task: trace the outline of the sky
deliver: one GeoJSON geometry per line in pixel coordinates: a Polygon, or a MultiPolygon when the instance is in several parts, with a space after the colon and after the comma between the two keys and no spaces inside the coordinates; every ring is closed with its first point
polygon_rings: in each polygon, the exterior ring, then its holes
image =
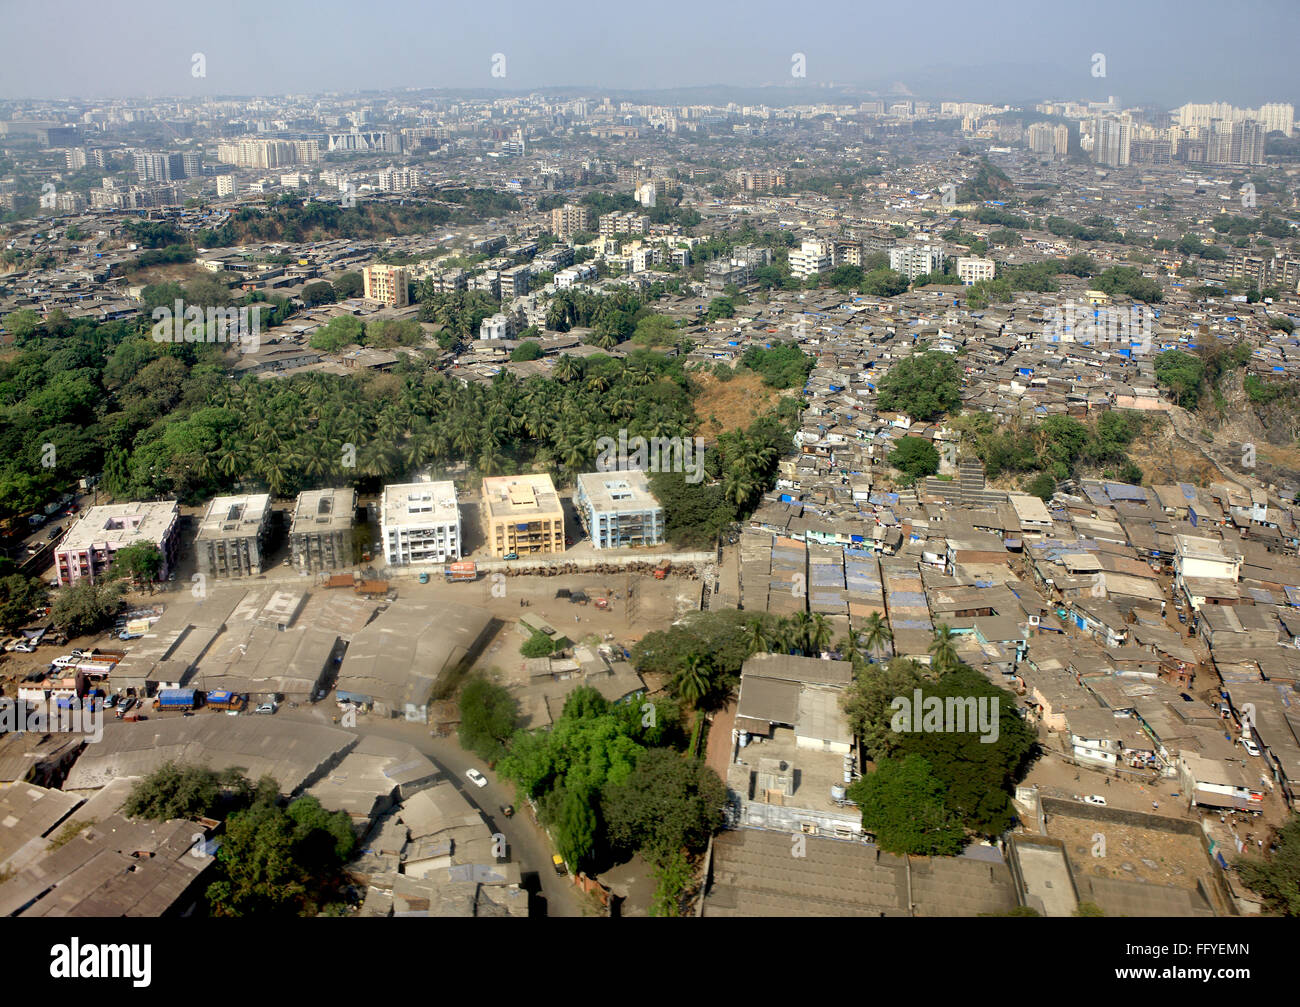
{"type": "Polygon", "coordinates": [[[1294,48],[1300,21],[1299,0],[977,0],[811,0],[666,0],[571,3],[416,0],[278,0],[203,2],[192,0],[0,0],[0,98],[280,95],[404,88],[529,90],[569,85],[599,91],[781,84],[814,89],[833,84],[885,89],[898,82],[919,96],[1012,103],[1053,97],[1096,101],[1115,94],[1125,106],[1223,100],[1246,106],[1274,100],[1300,103],[1300,64],[1294,48]],[[796,53],[802,54],[807,76],[792,77],[796,53]],[[195,54],[203,54],[204,76],[195,76],[195,54]]]}

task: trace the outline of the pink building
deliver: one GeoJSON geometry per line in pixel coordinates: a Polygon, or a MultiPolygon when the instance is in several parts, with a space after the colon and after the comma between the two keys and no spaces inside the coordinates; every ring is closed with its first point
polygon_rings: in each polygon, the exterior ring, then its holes
{"type": "Polygon", "coordinates": [[[158,578],[166,580],[175,561],[178,542],[179,512],[178,501],[133,502],[93,507],[85,512],[64,537],[55,553],[58,581],[61,586],[73,584],[83,578],[95,579],[110,567],[115,553],[121,548],[143,542],[156,545],[164,558],[158,578]]]}

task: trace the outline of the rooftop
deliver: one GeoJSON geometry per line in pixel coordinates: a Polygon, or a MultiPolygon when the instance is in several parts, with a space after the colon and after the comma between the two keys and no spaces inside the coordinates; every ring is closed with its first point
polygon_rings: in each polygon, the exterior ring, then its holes
{"type": "Polygon", "coordinates": [[[382,520],[385,527],[403,526],[420,527],[430,525],[453,524],[458,520],[459,512],[454,483],[450,481],[385,485],[381,505],[382,520]]]}
{"type": "Polygon", "coordinates": [[[138,542],[160,543],[179,517],[179,506],[176,500],[156,502],[130,502],[92,507],[83,514],[59,543],[58,551],[82,551],[105,546],[115,549],[138,542]]]}

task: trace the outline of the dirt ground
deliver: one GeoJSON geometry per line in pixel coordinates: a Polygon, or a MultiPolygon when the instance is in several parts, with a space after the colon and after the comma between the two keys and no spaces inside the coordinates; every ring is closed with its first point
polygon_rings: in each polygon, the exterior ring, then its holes
{"type": "Polygon", "coordinates": [[[784,393],[766,386],[758,374],[749,373],[738,375],[724,382],[710,374],[695,375],[703,390],[695,404],[695,413],[701,419],[697,435],[707,438],[715,437],[722,433],[746,428],[759,416],[770,412],[784,393]]]}
{"type": "Polygon", "coordinates": [[[1132,880],[1195,889],[1197,880],[1210,873],[1210,865],[1197,837],[1080,818],[1069,818],[1059,815],[1049,817],[1048,836],[1064,841],[1068,856],[1076,871],[1094,876],[1132,880]],[[1095,855],[1102,850],[1094,836],[1104,834],[1104,856],[1095,855]]]}

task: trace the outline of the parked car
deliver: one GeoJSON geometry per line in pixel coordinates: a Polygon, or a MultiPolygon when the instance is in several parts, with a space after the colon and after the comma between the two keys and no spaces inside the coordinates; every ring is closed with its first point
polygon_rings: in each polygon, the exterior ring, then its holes
{"type": "Polygon", "coordinates": [[[555,854],[552,858],[553,866],[556,874],[563,877],[566,873],[566,867],[563,859],[559,854],[555,854]]]}
{"type": "Polygon", "coordinates": [[[1103,807],[1107,805],[1105,798],[1100,795],[1089,795],[1083,798],[1084,802],[1089,804],[1103,807]]]}
{"type": "Polygon", "coordinates": [[[47,536],[47,540],[55,540],[62,532],[61,526],[57,525],[51,528],[47,536]]]}
{"type": "Polygon", "coordinates": [[[1250,737],[1241,737],[1241,744],[1251,757],[1261,757],[1261,751],[1255,742],[1250,737]]]}
{"type": "Polygon", "coordinates": [[[36,642],[31,640],[23,640],[14,645],[13,650],[20,653],[34,653],[37,648],[36,642]]]}
{"type": "Polygon", "coordinates": [[[109,695],[104,702],[104,709],[112,709],[116,707],[118,703],[118,697],[115,695],[109,695]]]}
{"type": "Polygon", "coordinates": [[[470,768],[466,773],[467,778],[477,787],[482,788],[487,786],[488,780],[476,769],[470,768]]]}
{"type": "Polygon", "coordinates": [[[260,704],[256,709],[255,712],[259,714],[274,714],[277,709],[277,704],[273,702],[268,702],[260,704]]]}

